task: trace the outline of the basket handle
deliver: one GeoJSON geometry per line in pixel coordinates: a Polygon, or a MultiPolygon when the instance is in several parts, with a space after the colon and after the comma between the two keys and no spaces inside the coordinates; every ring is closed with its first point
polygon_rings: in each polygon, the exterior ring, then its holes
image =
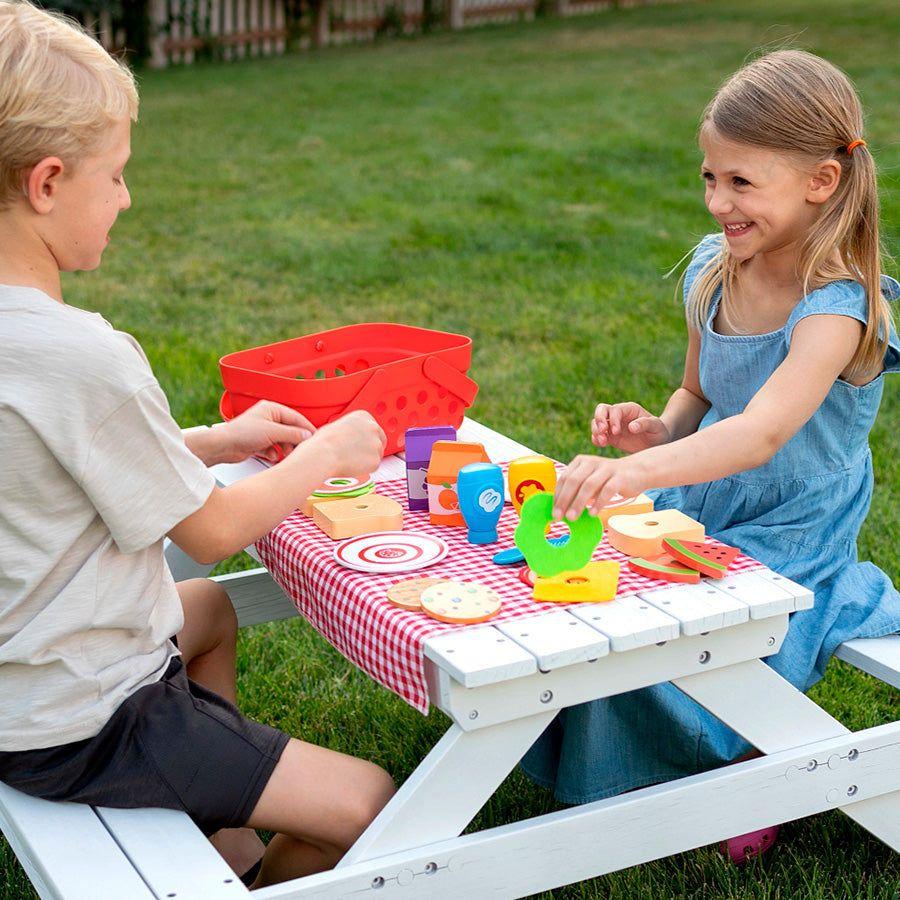
{"type": "Polygon", "coordinates": [[[460,398],[467,407],[472,405],[478,391],[478,385],[465,374],[439,357],[428,356],[423,363],[423,372],[426,377],[435,382],[460,398]]]}
{"type": "Polygon", "coordinates": [[[363,409],[368,410],[374,409],[375,404],[385,392],[382,387],[386,379],[385,372],[381,369],[375,369],[369,378],[352,399],[340,412],[331,417],[328,421],[332,422],[352,411],[363,409]]]}

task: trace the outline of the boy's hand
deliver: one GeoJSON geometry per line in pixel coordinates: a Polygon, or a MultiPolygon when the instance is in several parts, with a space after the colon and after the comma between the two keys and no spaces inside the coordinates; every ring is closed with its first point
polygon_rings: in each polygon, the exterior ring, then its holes
{"type": "Polygon", "coordinates": [[[270,401],[263,400],[228,422],[214,429],[219,432],[221,443],[219,456],[221,462],[239,462],[253,455],[259,456],[269,462],[276,462],[288,454],[299,444],[312,436],[316,429],[304,416],[289,407],[270,401]]]}
{"type": "Polygon", "coordinates": [[[596,408],[591,425],[592,441],[595,446],[602,447],[611,446],[628,453],[632,453],[670,441],[669,430],[659,417],[654,416],[636,402],[625,402],[612,405],[601,403],[596,408]]]}
{"type": "Polygon", "coordinates": [[[566,519],[572,522],[579,517],[586,507],[595,516],[617,494],[627,497],[636,496],[649,486],[644,481],[638,455],[616,459],[587,455],[580,455],[575,457],[559,477],[554,496],[553,515],[555,520],[566,519]]]}
{"type": "Polygon", "coordinates": [[[384,432],[370,413],[358,410],[347,414],[333,422],[323,426],[316,433],[314,439],[317,451],[323,454],[328,463],[333,476],[367,477],[379,467],[387,441],[384,432]]]}

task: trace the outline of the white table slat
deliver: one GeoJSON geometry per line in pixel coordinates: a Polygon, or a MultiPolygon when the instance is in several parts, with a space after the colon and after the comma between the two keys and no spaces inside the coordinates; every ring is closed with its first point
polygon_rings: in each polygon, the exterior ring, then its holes
{"type": "Polygon", "coordinates": [[[465,418],[458,431],[458,439],[462,441],[481,442],[492,462],[499,463],[508,462],[522,456],[534,455],[535,451],[469,418],[465,418]]]}
{"type": "MultiPolygon", "coordinates": [[[[121,809],[97,808],[97,812],[132,863],[157,897],[197,898],[246,898],[250,896],[247,889],[197,827],[185,813],[167,809],[121,809]]],[[[98,871],[97,878],[102,880],[104,874],[98,871]]]]}
{"type": "Polygon", "coordinates": [[[758,571],[759,576],[769,582],[788,591],[794,595],[794,605],[795,611],[807,610],[814,606],[814,596],[813,592],[783,575],[766,568],[758,571]]]}
{"type": "Polygon", "coordinates": [[[711,579],[707,580],[706,585],[729,594],[750,607],[750,618],[757,619],[792,612],[796,610],[796,600],[792,592],[779,584],[761,576],[757,571],[733,574],[717,580],[711,579]]]}
{"type": "Polygon", "coordinates": [[[639,596],[663,612],[679,620],[683,635],[695,635],[749,621],[750,611],[748,606],[730,594],[707,587],[706,583],[696,584],[674,584],[668,587],[639,592],[639,596]]]}
{"type": "Polygon", "coordinates": [[[546,671],[599,658],[609,653],[609,641],[607,637],[565,610],[551,610],[545,613],[498,623],[494,627],[536,657],[539,670],[546,671]]]}
{"type": "Polygon", "coordinates": [[[678,638],[680,633],[680,624],[677,619],[662,612],[636,595],[629,595],[608,602],[585,604],[568,608],[572,614],[608,637],[612,651],[621,652],[678,638]]]}
{"type": "Polygon", "coordinates": [[[428,639],[424,646],[425,655],[465,687],[475,687],[529,675],[537,671],[537,661],[534,655],[528,652],[491,625],[475,626],[444,633],[428,639]]]}

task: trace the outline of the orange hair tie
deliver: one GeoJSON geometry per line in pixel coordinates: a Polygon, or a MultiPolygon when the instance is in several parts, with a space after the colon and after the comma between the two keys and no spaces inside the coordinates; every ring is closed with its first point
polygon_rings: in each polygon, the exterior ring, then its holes
{"type": "Polygon", "coordinates": [[[847,155],[852,155],[853,151],[859,146],[866,147],[868,142],[862,139],[856,139],[849,143],[846,148],[847,155]]]}

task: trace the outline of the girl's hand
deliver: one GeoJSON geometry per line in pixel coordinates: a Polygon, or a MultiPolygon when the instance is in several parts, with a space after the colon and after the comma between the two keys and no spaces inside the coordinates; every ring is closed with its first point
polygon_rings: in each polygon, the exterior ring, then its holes
{"type": "Polygon", "coordinates": [[[289,407],[270,401],[263,400],[228,422],[215,428],[221,438],[219,458],[221,462],[239,462],[253,455],[259,456],[269,462],[277,462],[292,451],[297,445],[311,437],[316,429],[304,416],[289,407]]]}
{"type": "Polygon", "coordinates": [[[636,402],[625,402],[612,405],[600,403],[596,408],[591,425],[592,441],[595,446],[602,447],[611,446],[628,453],[632,453],[670,441],[669,430],[659,417],[654,416],[636,402]]]}
{"type": "Polygon", "coordinates": [[[356,410],[318,429],[314,438],[316,448],[328,461],[333,476],[367,477],[379,467],[387,441],[383,430],[369,412],[356,410]]]}
{"type": "Polygon", "coordinates": [[[595,516],[617,494],[627,497],[636,496],[649,486],[644,481],[638,455],[617,459],[587,455],[580,455],[575,457],[559,477],[554,496],[553,515],[555,520],[566,519],[572,522],[579,517],[586,507],[595,516]]]}

